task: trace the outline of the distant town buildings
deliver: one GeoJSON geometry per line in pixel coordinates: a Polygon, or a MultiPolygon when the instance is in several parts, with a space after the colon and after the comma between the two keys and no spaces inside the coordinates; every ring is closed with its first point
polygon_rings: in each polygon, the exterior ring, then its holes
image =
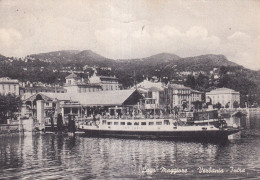
{"type": "Polygon", "coordinates": [[[224,108],[227,104],[228,107],[233,108],[233,105],[235,101],[239,104],[240,104],[240,93],[231,89],[225,88],[220,88],[216,89],[206,93],[206,98],[209,103],[211,101],[213,105],[217,105],[215,104],[220,103],[224,108]]]}
{"type": "Polygon", "coordinates": [[[13,94],[17,96],[19,95],[19,81],[15,79],[11,79],[8,77],[4,77],[0,78],[0,94],[5,95],[9,94],[13,94]]]}

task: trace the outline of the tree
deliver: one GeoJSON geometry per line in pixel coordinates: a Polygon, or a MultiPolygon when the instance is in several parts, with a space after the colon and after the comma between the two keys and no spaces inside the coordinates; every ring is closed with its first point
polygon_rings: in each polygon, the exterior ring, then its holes
{"type": "Polygon", "coordinates": [[[233,108],[239,108],[239,103],[236,101],[234,101],[233,104],[233,108]]]}
{"type": "Polygon", "coordinates": [[[188,75],[185,82],[185,85],[192,88],[193,90],[196,86],[196,82],[195,79],[193,75],[188,75]]]}
{"type": "Polygon", "coordinates": [[[6,123],[6,121],[8,118],[12,118],[14,117],[14,113],[19,111],[22,103],[20,97],[13,95],[9,94],[5,96],[4,95],[0,95],[0,123],[6,123]]]}
{"type": "Polygon", "coordinates": [[[196,79],[196,88],[197,90],[201,90],[203,91],[209,87],[209,77],[204,75],[200,73],[196,79]]]}

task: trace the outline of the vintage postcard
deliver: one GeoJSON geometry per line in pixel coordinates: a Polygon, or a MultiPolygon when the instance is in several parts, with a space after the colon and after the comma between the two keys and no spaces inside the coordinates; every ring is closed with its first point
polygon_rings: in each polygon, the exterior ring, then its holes
{"type": "Polygon", "coordinates": [[[0,179],[194,179],[260,179],[260,2],[256,0],[79,0],[0,0],[0,179]]]}

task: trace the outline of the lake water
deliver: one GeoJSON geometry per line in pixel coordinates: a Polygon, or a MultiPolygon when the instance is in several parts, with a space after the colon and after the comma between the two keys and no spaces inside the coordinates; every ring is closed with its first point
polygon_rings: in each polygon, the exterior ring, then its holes
{"type": "Polygon", "coordinates": [[[226,178],[250,178],[260,179],[260,116],[253,116],[250,124],[250,128],[245,130],[239,135],[234,136],[234,138],[224,143],[211,143],[172,141],[147,140],[129,139],[101,138],[91,138],[82,136],[70,137],[66,135],[44,134],[37,134],[27,133],[22,136],[16,135],[0,135],[0,179],[8,178],[9,179],[109,179],[117,178],[121,179],[128,178],[151,178],[155,179],[162,178],[189,178],[193,177],[202,178],[226,178]]]}

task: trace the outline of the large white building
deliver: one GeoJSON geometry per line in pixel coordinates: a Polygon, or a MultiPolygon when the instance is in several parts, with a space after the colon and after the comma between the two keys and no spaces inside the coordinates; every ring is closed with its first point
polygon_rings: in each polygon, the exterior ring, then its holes
{"type": "Polygon", "coordinates": [[[96,72],[95,72],[92,77],[89,78],[89,82],[92,84],[99,84],[103,89],[103,91],[120,90],[120,85],[118,79],[119,78],[107,76],[98,76],[97,77],[96,72]]]}
{"type": "Polygon", "coordinates": [[[97,83],[89,83],[85,82],[85,80],[80,78],[74,73],[73,73],[69,75],[65,78],[66,80],[66,82],[64,87],[67,91],[69,93],[84,93],[91,92],[102,91],[102,86],[101,86],[97,83]]]}
{"type": "Polygon", "coordinates": [[[17,96],[19,96],[19,81],[15,79],[11,79],[8,77],[4,77],[0,78],[0,94],[5,95],[9,94],[13,94],[17,96]]]}
{"type": "Polygon", "coordinates": [[[149,98],[154,100],[153,101],[155,105],[156,108],[162,108],[167,105],[167,100],[166,102],[167,96],[167,95],[165,91],[166,90],[166,86],[161,82],[152,82],[147,80],[143,80],[145,81],[141,82],[134,87],[132,89],[137,88],[145,98],[149,98]]]}
{"type": "Polygon", "coordinates": [[[202,95],[203,93],[192,89],[183,85],[177,84],[169,84],[168,87],[168,95],[170,103],[173,109],[175,106],[180,107],[185,103],[187,104],[187,108],[191,108],[193,102],[200,101],[201,103],[202,99],[202,95]]]}
{"type": "Polygon", "coordinates": [[[216,89],[206,93],[206,97],[209,102],[210,99],[213,105],[219,103],[224,107],[228,104],[229,107],[232,108],[233,108],[233,104],[236,100],[240,105],[240,93],[231,89],[225,88],[220,88],[216,89]]]}

